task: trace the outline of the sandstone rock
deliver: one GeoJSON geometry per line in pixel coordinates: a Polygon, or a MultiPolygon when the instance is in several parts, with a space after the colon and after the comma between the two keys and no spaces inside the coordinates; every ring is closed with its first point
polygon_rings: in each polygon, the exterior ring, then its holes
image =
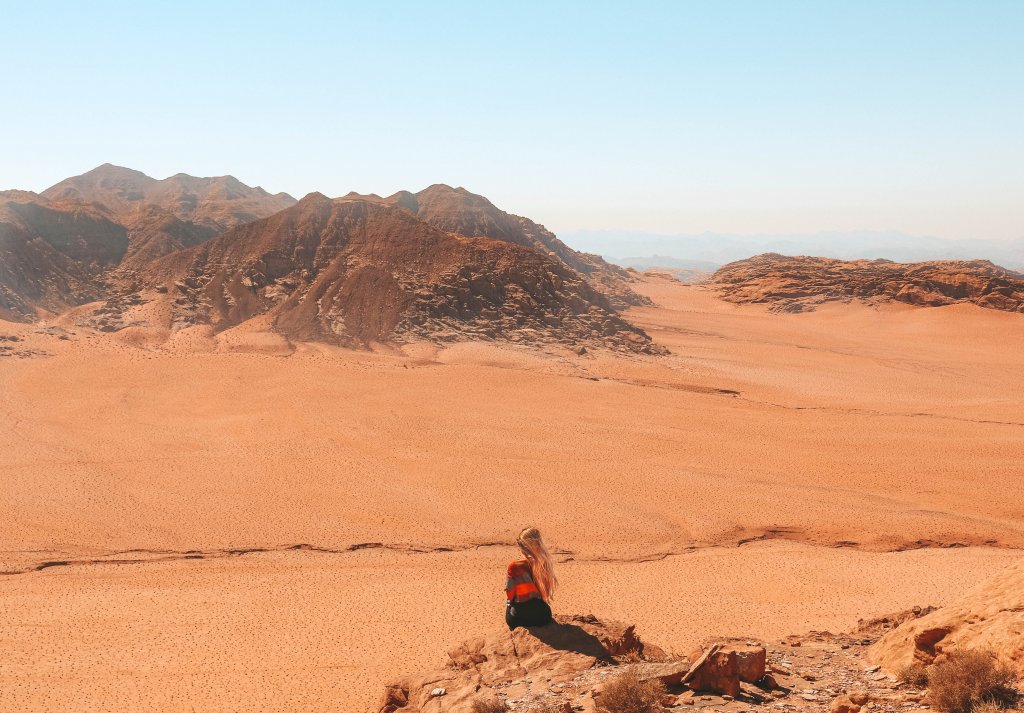
{"type": "Polygon", "coordinates": [[[853,300],[868,302],[897,301],[918,306],[934,307],[964,302],[973,303],[986,308],[1015,312],[1024,307],[1024,275],[982,260],[966,261],[940,261],[904,264],[883,260],[846,261],[814,257],[791,257],[770,253],[724,265],[708,282],[720,291],[724,300],[741,303],[766,303],[775,311],[802,312],[829,301],[849,302],[853,300]]]}
{"type": "Polygon", "coordinates": [[[928,664],[944,653],[956,649],[986,649],[995,651],[1014,666],[1024,678],[1024,561],[1020,561],[982,583],[956,602],[917,619],[906,622],[890,632],[868,650],[868,658],[892,673],[898,673],[901,669],[914,662],[928,664]]]}
{"type": "Polygon", "coordinates": [[[855,704],[861,706],[865,705],[868,701],[870,697],[866,691],[850,691],[845,695],[855,704]]]}
{"type": "Polygon", "coordinates": [[[708,649],[706,653],[694,662],[689,672],[682,681],[695,691],[707,691],[736,697],[741,691],[739,672],[738,656],[735,650],[724,650],[716,645],[708,649]]]}
{"type": "Polygon", "coordinates": [[[667,687],[676,687],[680,685],[690,670],[691,666],[688,660],[680,661],[660,663],[644,666],[640,674],[642,680],[650,680],[657,679],[667,687]]]}
{"type": "Polygon", "coordinates": [[[843,695],[834,699],[831,703],[829,709],[831,713],[859,713],[861,706],[853,701],[851,699],[848,695],[843,695]]]}
{"type": "Polygon", "coordinates": [[[763,689],[770,691],[779,688],[778,680],[770,673],[764,673],[761,678],[754,682],[758,686],[763,689]]]}
{"type": "Polygon", "coordinates": [[[740,644],[731,644],[726,646],[737,653],[738,674],[741,681],[750,683],[754,683],[761,679],[766,673],[766,667],[767,653],[765,647],[760,645],[740,644]]]}

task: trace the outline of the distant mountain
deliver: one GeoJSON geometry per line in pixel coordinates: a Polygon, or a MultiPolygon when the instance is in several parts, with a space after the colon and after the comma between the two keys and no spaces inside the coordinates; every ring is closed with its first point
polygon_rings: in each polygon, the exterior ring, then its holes
{"type": "Polygon", "coordinates": [[[442,230],[468,236],[482,236],[526,246],[549,253],[571,268],[590,278],[619,307],[650,303],[647,299],[638,295],[627,287],[631,277],[618,266],[610,264],[599,256],[574,250],[544,227],[526,218],[507,213],[495,207],[490,201],[463,188],[454,188],[441,184],[435,184],[416,194],[401,192],[388,200],[407,209],[429,224],[442,230]]]}
{"type": "Polygon", "coordinates": [[[203,323],[221,331],[260,315],[268,318],[276,331],[292,339],[324,341],[354,347],[412,339],[496,339],[529,344],[558,343],[575,347],[600,346],[637,352],[658,352],[647,335],[620,317],[616,308],[649,302],[629,289],[635,275],[598,257],[575,251],[534,221],[503,212],[481,195],[439,184],[416,193],[404,191],[389,197],[351,195],[333,200],[315,193],[298,202],[285,194],[272,195],[228,177],[198,178],[180,174],[159,181],[134,170],[107,164],[36,194],[22,191],[0,192],[0,318],[31,321],[42,312],[58,313],[72,306],[96,303],[76,313],[78,323],[112,333],[133,326],[151,326],[164,333],[203,323]],[[152,301],[157,307],[138,317],[139,308],[152,301]]]}
{"type": "Polygon", "coordinates": [[[207,323],[219,331],[263,314],[271,315],[275,330],[293,339],[323,341],[356,347],[415,338],[449,341],[468,338],[497,339],[526,343],[562,343],[605,346],[635,351],[656,352],[647,335],[618,316],[606,297],[592,287],[584,277],[548,252],[511,242],[442,231],[422,220],[406,207],[376,198],[350,196],[334,200],[312,193],[296,205],[269,218],[239,226],[203,244],[167,256],[151,264],[143,276],[147,287],[168,290],[174,328],[207,323]]]}
{"type": "Polygon", "coordinates": [[[931,261],[905,264],[882,260],[845,261],[819,257],[793,257],[770,253],[727,264],[718,270],[707,284],[718,289],[724,300],[740,303],[764,303],[775,311],[798,312],[812,310],[818,305],[832,301],[872,303],[894,301],[920,306],[942,306],[965,302],[991,309],[1024,313],[1024,275],[995,265],[989,261],[931,261]]]}
{"type": "Polygon", "coordinates": [[[461,187],[455,188],[442,184],[435,184],[417,193],[402,191],[386,198],[373,195],[348,194],[347,198],[358,198],[403,208],[427,223],[445,232],[470,237],[484,237],[525,246],[545,253],[585,276],[595,288],[604,293],[617,308],[650,304],[650,300],[630,289],[629,285],[635,278],[619,266],[608,262],[599,256],[578,251],[571,248],[544,227],[526,218],[502,211],[483,196],[471,192],[461,187]]]}
{"type": "Polygon", "coordinates": [[[296,200],[286,193],[270,194],[261,188],[247,186],[231,176],[200,178],[181,173],[159,181],[133,169],[105,164],[82,175],[66,179],[42,192],[41,197],[52,202],[68,205],[85,204],[98,208],[111,220],[125,227],[128,232],[129,246],[121,267],[126,270],[137,269],[152,260],[179,249],[198,244],[227,229],[270,215],[295,204],[296,200]]]}
{"type": "Polygon", "coordinates": [[[643,272],[658,272],[667,274],[683,283],[694,284],[702,282],[709,278],[719,266],[718,264],[697,260],[686,260],[659,255],[653,255],[646,257],[628,257],[615,259],[616,263],[624,267],[643,272]]]}
{"type": "Polygon", "coordinates": [[[286,194],[271,195],[262,189],[248,187],[232,177],[197,178],[181,174],[159,181],[132,169],[105,164],[87,173],[64,180],[39,194],[26,191],[2,191],[0,199],[0,317],[8,319],[31,319],[38,307],[52,312],[100,298],[110,284],[166,254],[204,242],[224,229],[272,214],[296,202],[286,194]]]}
{"type": "Polygon", "coordinates": [[[82,175],[66,179],[42,192],[43,197],[52,200],[73,200],[102,206],[119,222],[138,220],[138,214],[151,212],[155,208],[162,209],[180,220],[217,232],[273,214],[296,203],[296,199],[285,193],[271,194],[259,187],[249,187],[232,176],[201,178],[181,173],[162,180],[154,179],[138,171],[109,164],[104,164],[82,175]]]}
{"type": "Polygon", "coordinates": [[[626,264],[626,256],[642,257],[663,256],[686,262],[695,261],[720,265],[767,252],[791,255],[813,255],[847,260],[860,259],[886,259],[902,262],[985,259],[1012,269],[1024,269],[1024,238],[1008,241],[979,239],[955,240],[909,235],[893,232],[838,232],[798,235],[736,235],[707,233],[692,235],[662,235],[624,231],[573,231],[561,234],[564,240],[577,249],[597,253],[618,264],[626,264]]]}
{"type": "Polygon", "coordinates": [[[68,306],[98,299],[105,293],[100,279],[103,274],[118,265],[128,249],[127,229],[111,220],[95,207],[81,204],[70,205],[54,204],[32,193],[17,191],[0,192],[0,319],[20,321],[33,318],[38,308],[51,311],[60,311],[68,306]]]}

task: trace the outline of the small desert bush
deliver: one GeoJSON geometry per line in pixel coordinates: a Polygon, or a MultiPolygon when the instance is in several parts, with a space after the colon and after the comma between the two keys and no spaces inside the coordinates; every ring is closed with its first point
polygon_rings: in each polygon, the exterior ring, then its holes
{"type": "Polygon", "coordinates": [[[628,665],[640,663],[644,661],[643,655],[639,651],[632,649],[617,658],[619,663],[628,665]]]}
{"type": "Polygon", "coordinates": [[[899,672],[898,676],[899,680],[909,685],[919,688],[923,688],[928,685],[929,677],[927,668],[919,662],[915,662],[906,666],[899,672]]]}
{"type": "Polygon", "coordinates": [[[978,704],[973,708],[971,709],[971,713],[1013,713],[1016,711],[1021,710],[1011,703],[1009,706],[1005,704],[992,703],[988,701],[978,704]]]}
{"type": "Polygon", "coordinates": [[[979,704],[975,704],[972,708],[972,713],[1008,713],[1009,709],[999,704],[992,702],[983,702],[979,704]]]}
{"type": "Polygon", "coordinates": [[[655,713],[662,709],[661,701],[666,692],[662,682],[655,680],[643,681],[633,668],[628,668],[609,682],[603,689],[597,700],[596,708],[599,713],[655,713]]]}
{"type": "Polygon", "coordinates": [[[478,700],[473,703],[472,709],[472,713],[508,713],[508,706],[502,701],[494,698],[483,700],[478,700]]]}
{"type": "Polygon", "coordinates": [[[929,697],[933,706],[944,713],[979,713],[983,706],[989,711],[993,707],[1010,707],[1016,702],[1017,694],[1014,686],[1016,675],[1012,668],[996,659],[992,653],[984,651],[953,651],[941,662],[932,666],[928,673],[929,697]]]}

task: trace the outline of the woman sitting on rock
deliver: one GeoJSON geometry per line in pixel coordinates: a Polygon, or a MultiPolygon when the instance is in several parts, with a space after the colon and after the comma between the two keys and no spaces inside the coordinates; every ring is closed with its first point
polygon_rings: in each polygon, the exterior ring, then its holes
{"type": "Polygon", "coordinates": [[[505,590],[508,601],[506,609],[505,620],[510,630],[519,627],[541,626],[552,621],[552,613],[548,603],[552,596],[557,585],[552,558],[541,538],[538,528],[528,527],[521,532],[517,538],[517,543],[525,559],[511,562],[508,567],[505,590]]]}

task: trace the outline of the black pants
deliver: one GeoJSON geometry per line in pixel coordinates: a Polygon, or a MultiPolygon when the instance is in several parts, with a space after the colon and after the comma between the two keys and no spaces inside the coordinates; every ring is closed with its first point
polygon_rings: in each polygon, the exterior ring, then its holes
{"type": "Polygon", "coordinates": [[[505,620],[510,630],[519,627],[542,626],[552,621],[552,613],[548,604],[540,598],[534,598],[524,602],[510,603],[506,606],[505,620]]]}

